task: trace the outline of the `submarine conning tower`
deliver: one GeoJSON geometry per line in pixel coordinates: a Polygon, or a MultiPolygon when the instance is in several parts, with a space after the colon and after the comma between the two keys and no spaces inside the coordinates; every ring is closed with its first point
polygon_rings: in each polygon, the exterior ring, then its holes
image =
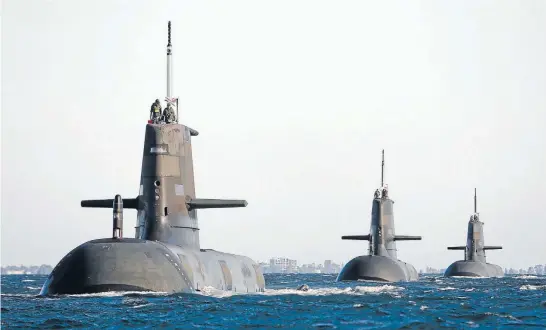
{"type": "MultiPolygon", "coordinates": [[[[172,96],[172,62],[171,21],[168,25],[167,61],[167,91],[165,113],[156,120],[149,120],[146,126],[145,132],[139,193],[136,198],[124,199],[118,204],[123,207],[137,210],[137,223],[135,229],[135,238],[140,239],[157,241],[193,249],[200,249],[197,209],[243,207],[247,205],[246,200],[204,199],[196,198],[195,190],[191,138],[199,134],[196,130],[178,123],[178,98],[172,96]],[[172,111],[174,107],[177,113],[172,120],[168,120],[167,110],[172,111]]],[[[102,199],[100,200],[85,200],[81,202],[81,207],[91,207],[112,208],[114,199],[102,199]]],[[[123,238],[119,235],[113,238],[123,238]]],[[[114,229],[116,225],[114,220],[114,229]]]]}
{"type": "Polygon", "coordinates": [[[388,185],[384,184],[384,169],[385,165],[384,154],[384,150],[382,150],[381,179],[381,187],[374,192],[374,197],[372,205],[372,209],[370,230],[370,234],[366,235],[354,235],[342,236],[342,240],[365,240],[369,241],[368,255],[373,256],[383,256],[397,259],[396,241],[409,240],[422,240],[421,236],[396,235],[395,230],[393,206],[395,202],[389,197],[388,190],[388,185]]]}
{"type": "Polygon", "coordinates": [[[475,187],[474,202],[474,213],[470,217],[468,224],[467,237],[466,246],[454,246],[446,248],[449,250],[464,250],[464,261],[477,261],[486,263],[486,257],[485,250],[493,250],[502,249],[502,246],[485,246],[483,228],[484,223],[480,221],[478,212],[477,211],[477,195],[475,187]]]}

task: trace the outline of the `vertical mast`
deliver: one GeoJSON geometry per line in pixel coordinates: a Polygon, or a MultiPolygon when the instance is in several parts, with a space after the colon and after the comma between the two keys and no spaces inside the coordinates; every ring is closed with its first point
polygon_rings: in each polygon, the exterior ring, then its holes
{"type": "Polygon", "coordinates": [[[174,122],[178,123],[178,98],[172,97],[172,81],[173,77],[172,70],[172,55],[171,32],[171,21],[168,21],[168,33],[167,56],[167,93],[166,97],[167,105],[172,107],[176,106],[176,113],[175,117],[174,122]]]}
{"type": "Polygon", "coordinates": [[[382,156],[381,173],[381,187],[383,187],[384,183],[384,148],[382,151],[382,156]]]}
{"type": "Polygon", "coordinates": [[[477,200],[476,187],[475,189],[474,204],[474,212],[476,215],[477,211],[477,200]]]}
{"type": "Polygon", "coordinates": [[[168,25],[168,34],[167,55],[167,98],[170,98],[172,94],[172,71],[171,60],[172,54],[171,33],[171,23],[169,20],[168,25]]]}

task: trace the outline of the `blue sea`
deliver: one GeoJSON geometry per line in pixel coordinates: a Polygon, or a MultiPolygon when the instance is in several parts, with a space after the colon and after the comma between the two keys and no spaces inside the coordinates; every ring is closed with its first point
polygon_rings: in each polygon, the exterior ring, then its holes
{"type": "Polygon", "coordinates": [[[519,275],[502,278],[445,278],[439,275],[423,275],[418,282],[402,283],[356,282],[335,283],[336,275],[318,274],[266,274],[267,292],[252,295],[234,294],[209,289],[198,295],[147,293],[108,293],[51,297],[37,296],[47,276],[35,275],[1,275],[1,325],[3,329],[90,328],[112,329],[123,328],[170,328],[185,329],[194,327],[211,329],[242,328],[291,328],[384,329],[495,328],[546,328],[546,276],[519,275]],[[296,291],[297,286],[307,284],[310,288],[308,292],[296,291]]]}

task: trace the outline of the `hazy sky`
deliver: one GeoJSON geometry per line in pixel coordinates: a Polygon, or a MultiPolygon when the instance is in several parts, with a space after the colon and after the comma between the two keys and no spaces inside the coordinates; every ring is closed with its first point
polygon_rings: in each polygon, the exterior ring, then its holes
{"type": "MultiPolygon", "coordinates": [[[[300,264],[331,259],[340,262],[367,252],[367,242],[341,241],[340,235],[368,234],[373,193],[379,185],[381,148],[386,152],[386,178],[395,206],[396,233],[402,235],[423,235],[423,241],[398,243],[398,257],[419,269],[426,266],[445,267],[464,256],[462,251],[447,251],[447,245],[465,245],[467,223],[473,209],[473,188],[478,188],[478,209],[485,226],[485,244],[503,246],[504,250],[487,252],[488,261],[507,267],[523,267],[546,262],[546,173],[546,1],[158,1],[3,0],[2,5],[2,155],[1,264],[55,264],[72,249],[87,240],[111,236],[112,210],[80,208],[81,199],[124,197],[131,198],[138,194],[144,132],[151,102],[166,95],[166,62],[165,55],[167,20],[172,20],[174,94],[180,97],[180,122],[201,132],[193,141],[197,197],[206,198],[245,198],[249,202],[247,208],[199,211],[201,247],[242,254],[261,261],[277,255],[297,259],[300,264]]],[[[124,236],[134,236],[135,210],[125,210],[124,236]]]]}

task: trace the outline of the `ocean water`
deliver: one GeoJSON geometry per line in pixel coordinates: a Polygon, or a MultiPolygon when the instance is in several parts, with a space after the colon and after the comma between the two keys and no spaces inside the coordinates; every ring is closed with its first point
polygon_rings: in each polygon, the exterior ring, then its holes
{"type": "Polygon", "coordinates": [[[46,276],[34,275],[1,275],[1,325],[3,329],[20,328],[28,329],[37,328],[99,328],[103,329],[132,328],[176,328],[183,329],[195,327],[224,329],[229,328],[278,328],[403,329],[474,328],[546,328],[546,276],[508,276],[504,278],[447,278],[437,275],[425,275],[417,282],[388,284],[376,282],[335,282],[336,275],[316,274],[266,274],[267,292],[249,295],[225,293],[211,289],[197,295],[148,293],[109,293],[52,297],[42,297],[38,295],[46,276]],[[311,290],[304,292],[295,290],[300,284],[307,284],[311,290]]]}

